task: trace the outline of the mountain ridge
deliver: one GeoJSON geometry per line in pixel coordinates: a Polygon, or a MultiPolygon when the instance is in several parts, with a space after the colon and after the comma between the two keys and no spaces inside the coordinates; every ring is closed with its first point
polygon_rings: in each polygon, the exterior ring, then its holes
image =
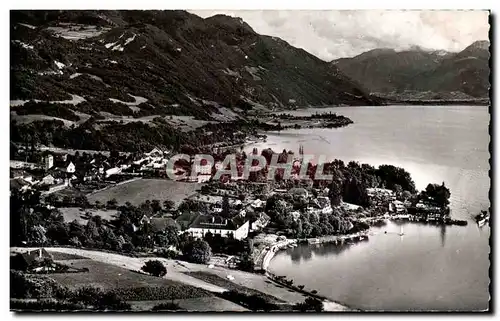
{"type": "Polygon", "coordinates": [[[337,66],[340,70],[373,94],[380,94],[386,96],[439,98],[437,97],[454,97],[466,99],[487,98],[489,93],[489,41],[476,41],[458,53],[445,52],[436,50],[407,50],[399,51],[387,49],[375,49],[351,58],[343,58],[332,61],[333,65],[337,66]]]}
{"type": "Polygon", "coordinates": [[[20,141],[36,138],[45,144],[84,149],[128,148],[123,140],[132,140],[132,150],[149,148],[157,140],[164,145],[186,143],[204,143],[185,131],[210,122],[228,122],[245,119],[251,115],[272,110],[295,108],[299,106],[381,105],[381,99],[371,96],[355,82],[340,72],[338,68],[276,37],[259,35],[241,19],[220,15],[204,19],[184,11],[11,11],[11,82],[11,136],[20,141]],[[135,127],[141,135],[124,137],[119,141],[113,136],[122,136],[135,127]]]}

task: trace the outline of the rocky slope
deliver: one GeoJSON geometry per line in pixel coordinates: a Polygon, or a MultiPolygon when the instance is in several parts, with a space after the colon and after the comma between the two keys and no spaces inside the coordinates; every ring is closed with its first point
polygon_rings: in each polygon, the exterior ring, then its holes
{"type": "Polygon", "coordinates": [[[220,15],[204,19],[184,11],[11,11],[11,91],[11,135],[14,140],[36,139],[40,142],[66,147],[85,148],[108,148],[117,142],[112,136],[141,127],[139,135],[123,138],[134,140],[143,148],[148,148],[157,140],[164,144],[193,140],[178,130],[188,131],[210,121],[230,121],[243,118],[256,111],[293,108],[297,106],[340,105],[373,105],[379,103],[334,66],[277,38],[257,34],[241,19],[220,15]]]}
{"type": "Polygon", "coordinates": [[[410,50],[397,52],[391,49],[376,49],[351,58],[337,59],[331,63],[336,66],[344,73],[373,93],[386,96],[394,96],[418,99],[451,99],[455,98],[462,99],[484,98],[488,97],[489,87],[489,41],[477,41],[459,53],[454,53],[439,51],[427,51],[417,48],[410,50]]]}

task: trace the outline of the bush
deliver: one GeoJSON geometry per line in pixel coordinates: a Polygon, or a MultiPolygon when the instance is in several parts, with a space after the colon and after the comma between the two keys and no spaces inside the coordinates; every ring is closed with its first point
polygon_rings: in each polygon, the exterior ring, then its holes
{"type": "Polygon", "coordinates": [[[231,291],[222,292],[221,297],[228,300],[247,307],[248,308],[253,311],[264,311],[266,312],[279,310],[279,307],[275,304],[270,302],[263,297],[259,295],[255,294],[249,295],[233,290],[231,291]]]}
{"type": "Polygon", "coordinates": [[[47,299],[36,301],[20,301],[11,299],[10,304],[10,310],[31,311],[55,311],[59,312],[66,311],[70,311],[85,310],[84,306],[80,304],[60,301],[59,300],[47,299]]]}
{"type": "Polygon", "coordinates": [[[152,311],[174,311],[183,310],[177,303],[171,302],[169,303],[162,303],[157,305],[152,308],[152,311]]]}
{"type": "Polygon", "coordinates": [[[167,249],[164,250],[156,252],[158,256],[163,258],[172,259],[176,259],[179,257],[179,253],[173,250],[167,249]]]}
{"type": "Polygon", "coordinates": [[[161,277],[162,277],[167,274],[167,270],[163,263],[157,260],[150,260],[145,263],[145,264],[141,269],[141,270],[154,276],[161,277]]]}
{"type": "Polygon", "coordinates": [[[313,311],[318,312],[322,312],[324,308],[323,306],[323,302],[322,301],[315,298],[307,297],[304,302],[295,304],[293,308],[293,309],[302,312],[313,311]]]}
{"type": "Polygon", "coordinates": [[[205,297],[209,295],[208,293],[201,289],[186,285],[176,284],[171,284],[173,285],[152,287],[150,286],[130,288],[119,288],[112,291],[125,301],[141,301],[162,300],[185,299],[199,297],[205,297]]]}
{"type": "Polygon", "coordinates": [[[29,275],[19,271],[10,270],[10,297],[13,298],[27,299],[60,298],[65,298],[68,290],[59,284],[53,279],[41,276],[33,275],[29,275]]]}
{"type": "Polygon", "coordinates": [[[69,296],[71,302],[83,304],[93,310],[111,310],[115,311],[130,310],[131,306],[122,299],[117,293],[111,291],[105,292],[98,288],[88,286],[80,288],[71,294],[69,296]]]}
{"type": "Polygon", "coordinates": [[[199,263],[204,264],[208,263],[211,258],[212,253],[209,245],[206,241],[200,240],[196,240],[187,244],[184,249],[184,255],[188,261],[195,263],[199,263]]]}

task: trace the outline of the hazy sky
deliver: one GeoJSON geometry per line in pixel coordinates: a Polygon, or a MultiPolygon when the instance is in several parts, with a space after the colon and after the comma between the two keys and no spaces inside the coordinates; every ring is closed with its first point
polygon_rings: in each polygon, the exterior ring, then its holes
{"type": "Polygon", "coordinates": [[[294,46],[302,48],[324,60],[329,61],[336,58],[353,56],[375,48],[383,48],[406,49],[412,46],[418,46],[429,49],[456,51],[462,50],[476,40],[488,40],[489,27],[487,11],[392,11],[370,10],[341,11],[204,11],[190,11],[204,18],[220,13],[243,18],[257,33],[279,37],[294,46]]]}

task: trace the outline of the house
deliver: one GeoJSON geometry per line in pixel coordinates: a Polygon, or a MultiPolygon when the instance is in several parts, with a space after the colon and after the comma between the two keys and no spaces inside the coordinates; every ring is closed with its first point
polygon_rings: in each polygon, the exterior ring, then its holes
{"type": "Polygon", "coordinates": [[[44,195],[50,194],[64,189],[70,186],[71,186],[70,180],[68,179],[64,179],[64,181],[51,186],[50,187],[47,191],[42,192],[41,194],[44,195]]]}
{"type": "Polygon", "coordinates": [[[21,178],[17,178],[15,179],[11,179],[10,182],[10,190],[20,190],[20,191],[24,192],[31,188],[31,183],[21,178]]]}
{"type": "Polygon", "coordinates": [[[329,198],[323,196],[319,196],[316,200],[316,203],[320,209],[320,212],[324,214],[329,214],[333,213],[333,210],[331,206],[331,202],[329,198]]]}
{"type": "Polygon", "coordinates": [[[54,185],[55,183],[55,179],[51,174],[47,174],[49,175],[44,176],[41,181],[40,184],[45,185],[54,185]]]}
{"type": "Polygon", "coordinates": [[[210,174],[201,174],[197,176],[197,182],[200,183],[204,183],[210,181],[210,180],[212,177],[212,175],[210,174]]]}
{"type": "Polygon", "coordinates": [[[52,155],[50,153],[43,158],[44,169],[47,170],[51,169],[54,165],[54,159],[52,155]]]}
{"type": "Polygon", "coordinates": [[[232,219],[224,218],[220,216],[206,215],[199,215],[189,227],[187,231],[190,234],[194,237],[202,238],[209,232],[214,235],[219,235],[223,237],[227,237],[232,234],[235,239],[240,240],[244,239],[248,236],[249,228],[249,221],[241,216],[237,216],[232,219]]]}
{"type": "Polygon", "coordinates": [[[361,209],[362,207],[358,205],[344,202],[342,202],[341,205],[342,208],[348,211],[355,211],[361,209]]]}
{"type": "Polygon", "coordinates": [[[23,170],[20,170],[15,169],[11,170],[11,178],[16,179],[20,178],[21,179],[30,183],[33,184],[36,182],[38,182],[34,179],[33,175],[23,170]]]}
{"type": "Polygon", "coordinates": [[[151,225],[153,232],[161,232],[165,230],[168,226],[172,226],[176,227],[180,232],[181,228],[180,224],[170,217],[149,217],[145,215],[140,219],[140,224],[141,226],[145,224],[151,224],[151,225]]]}
{"type": "Polygon", "coordinates": [[[52,255],[48,253],[45,249],[42,248],[34,250],[25,252],[17,254],[12,258],[11,265],[18,269],[27,271],[33,271],[37,272],[44,267],[37,266],[37,262],[40,262],[45,259],[53,260],[52,255]]]}
{"type": "Polygon", "coordinates": [[[259,208],[263,208],[266,204],[266,202],[259,199],[255,199],[251,204],[251,208],[252,207],[256,209],[259,208]]]}
{"type": "Polygon", "coordinates": [[[258,214],[260,215],[259,216],[251,225],[251,230],[252,232],[256,231],[261,230],[267,226],[270,222],[270,217],[266,214],[262,212],[258,214]]]}
{"type": "Polygon", "coordinates": [[[210,164],[203,165],[197,164],[195,166],[195,173],[198,173],[204,175],[210,175],[212,172],[212,165],[210,164]]]}
{"type": "Polygon", "coordinates": [[[24,168],[35,169],[40,167],[39,164],[27,162],[20,161],[10,160],[10,167],[13,168],[20,169],[24,168]]]}
{"type": "Polygon", "coordinates": [[[181,227],[175,220],[170,217],[167,217],[157,218],[154,217],[150,219],[150,223],[152,226],[154,232],[160,232],[165,231],[167,227],[171,226],[176,228],[180,231],[181,227]]]}
{"type": "Polygon", "coordinates": [[[76,169],[74,164],[72,164],[74,163],[70,161],[66,163],[64,169],[66,172],[67,173],[75,173],[76,169]]]}
{"type": "Polygon", "coordinates": [[[120,173],[121,173],[121,169],[117,167],[112,167],[114,168],[107,169],[105,172],[105,177],[110,177],[108,176],[114,175],[120,173]]]}
{"type": "Polygon", "coordinates": [[[366,190],[369,197],[371,198],[385,200],[395,200],[396,198],[395,194],[392,190],[380,188],[367,188],[366,190]]]}
{"type": "Polygon", "coordinates": [[[389,206],[389,211],[399,213],[404,212],[406,211],[406,207],[405,207],[403,202],[397,200],[392,202],[391,202],[389,206]]]}
{"type": "Polygon", "coordinates": [[[143,155],[150,157],[162,157],[163,155],[163,151],[160,149],[156,147],[148,153],[146,153],[143,155]]]}

